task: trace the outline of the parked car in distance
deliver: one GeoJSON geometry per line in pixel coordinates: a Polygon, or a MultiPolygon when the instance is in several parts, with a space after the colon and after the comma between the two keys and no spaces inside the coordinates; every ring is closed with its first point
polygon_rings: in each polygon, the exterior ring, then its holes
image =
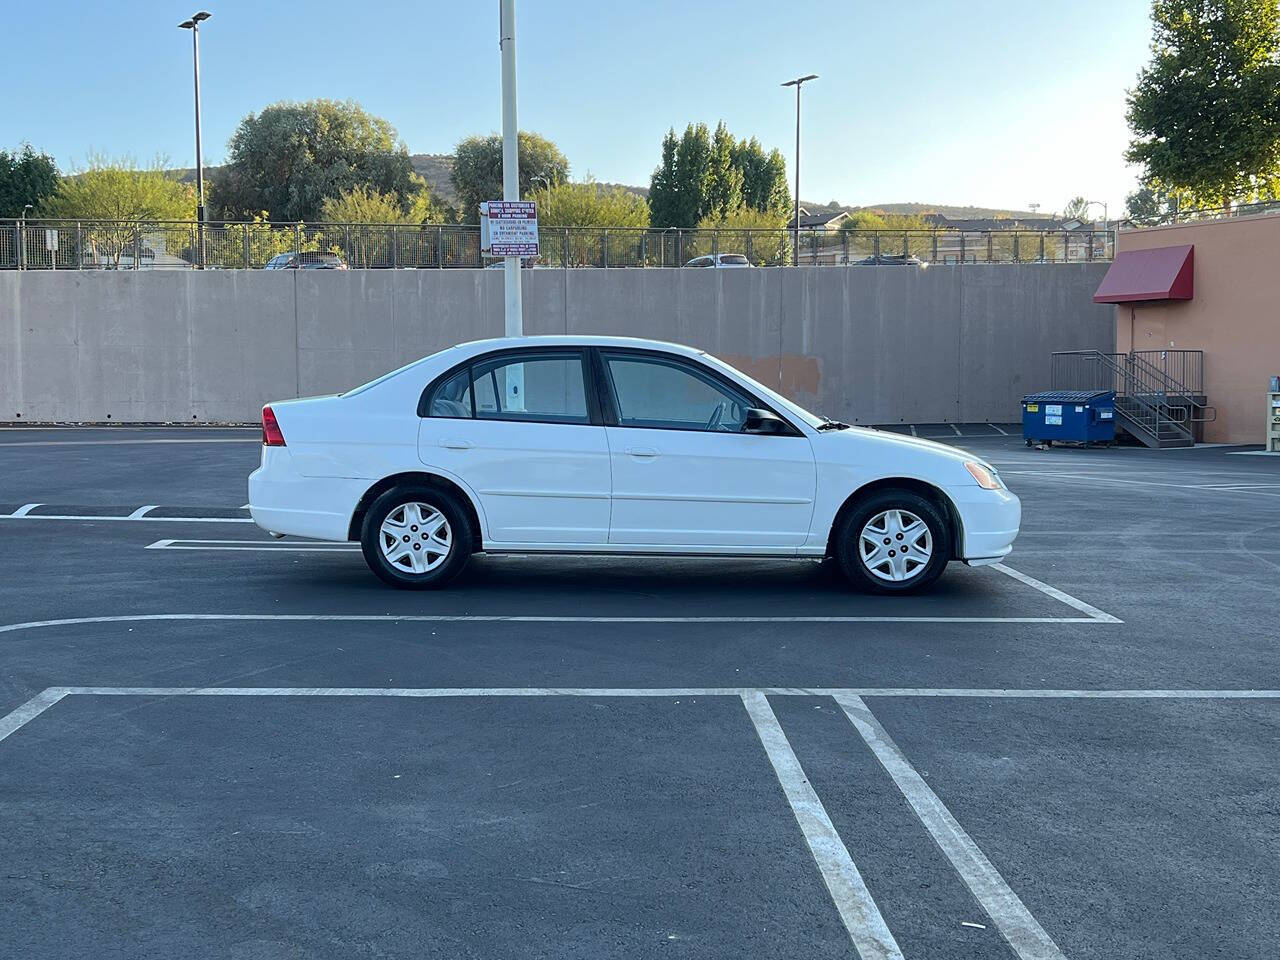
{"type": "Polygon", "coordinates": [[[714,255],[707,255],[694,258],[686,263],[686,267],[745,268],[753,266],[745,255],[733,253],[725,253],[714,255]]]}
{"type": "Polygon", "coordinates": [[[264,268],[269,270],[280,269],[336,269],[347,270],[348,266],[344,259],[338,254],[319,251],[303,251],[298,253],[284,253],[271,258],[266,264],[264,268]]]}
{"type": "Polygon", "coordinates": [[[926,268],[928,263],[912,255],[882,255],[871,256],[852,262],[856,265],[893,265],[916,266],[926,268]]]}
{"type": "Polygon", "coordinates": [[[812,413],[696,348],[629,338],[550,336],[481,341],[448,348],[340,395],[274,402],[263,408],[262,464],[248,478],[250,515],[267,532],[333,541],[359,541],[372,572],[396,588],[438,588],[457,575],[473,552],[832,558],[851,582],[875,591],[898,593],[926,587],[955,559],[974,566],[996,562],[1010,551],[1020,523],[1020,504],[990,464],[962,450],[921,439],[852,426],[812,413]]]}

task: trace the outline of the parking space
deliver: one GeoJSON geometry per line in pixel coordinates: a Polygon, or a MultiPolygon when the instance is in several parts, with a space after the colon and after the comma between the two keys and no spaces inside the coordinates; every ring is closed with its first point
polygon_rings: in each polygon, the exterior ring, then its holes
{"type": "Polygon", "coordinates": [[[1228,450],[1028,450],[1009,429],[952,438],[995,462],[1024,503],[1024,531],[1004,569],[953,567],[927,596],[889,599],[855,593],[811,561],[477,557],[453,590],[419,595],[384,589],[350,547],[270,540],[243,517],[244,479],[259,454],[249,431],[0,431],[0,818],[0,918],[7,954],[70,957],[615,956],[945,958],[1262,957],[1279,940],[1275,752],[1280,739],[1280,676],[1273,635],[1280,556],[1280,462],[1228,450]]]}

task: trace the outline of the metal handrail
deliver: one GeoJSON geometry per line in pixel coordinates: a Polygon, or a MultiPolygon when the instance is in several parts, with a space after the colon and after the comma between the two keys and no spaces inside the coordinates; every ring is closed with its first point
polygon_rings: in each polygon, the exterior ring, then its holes
{"type": "Polygon", "coordinates": [[[1102,377],[1095,378],[1095,389],[1107,389],[1116,391],[1116,407],[1128,420],[1147,432],[1155,440],[1170,439],[1161,432],[1163,427],[1168,427],[1182,439],[1194,443],[1193,434],[1187,423],[1172,416],[1169,405],[1164,400],[1165,392],[1150,380],[1140,377],[1129,363],[1117,361],[1117,357],[1128,358],[1126,354],[1110,354],[1095,350],[1055,352],[1052,356],[1056,375],[1059,358],[1080,358],[1096,371],[1105,374],[1110,386],[1102,387],[1102,377]],[[1161,397],[1157,402],[1151,397],[1161,397]]]}
{"type": "Polygon", "coordinates": [[[1126,362],[1136,367],[1144,368],[1144,373],[1149,377],[1156,378],[1165,396],[1173,396],[1179,399],[1178,404],[1166,404],[1171,411],[1177,410],[1182,416],[1174,418],[1194,423],[1213,422],[1216,418],[1216,408],[1196,400],[1197,394],[1191,388],[1174,378],[1165,371],[1146,360],[1141,354],[1136,352],[1126,355],[1126,362]],[[1198,410],[1205,415],[1199,416],[1195,415],[1198,410]],[[1208,415],[1212,410],[1212,416],[1208,415]]]}

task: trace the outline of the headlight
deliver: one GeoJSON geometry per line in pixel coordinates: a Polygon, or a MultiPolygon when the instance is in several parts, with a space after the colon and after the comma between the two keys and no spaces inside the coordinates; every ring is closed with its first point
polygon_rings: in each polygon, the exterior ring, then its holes
{"type": "Polygon", "coordinates": [[[1002,483],[993,470],[979,463],[971,461],[965,461],[964,466],[982,488],[990,490],[1002,489],[1002,483]]]}

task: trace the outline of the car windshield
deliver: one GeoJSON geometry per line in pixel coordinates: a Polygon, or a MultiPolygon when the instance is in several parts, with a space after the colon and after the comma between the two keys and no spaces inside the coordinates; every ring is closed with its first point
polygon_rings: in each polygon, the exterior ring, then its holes
{"type": "Polygon", "coordinates": [[[721,255],[720,262],[723,264],[732,264],[739,265],[748,264],[748,259],[743,255],[733,254],[721,255]]]}

